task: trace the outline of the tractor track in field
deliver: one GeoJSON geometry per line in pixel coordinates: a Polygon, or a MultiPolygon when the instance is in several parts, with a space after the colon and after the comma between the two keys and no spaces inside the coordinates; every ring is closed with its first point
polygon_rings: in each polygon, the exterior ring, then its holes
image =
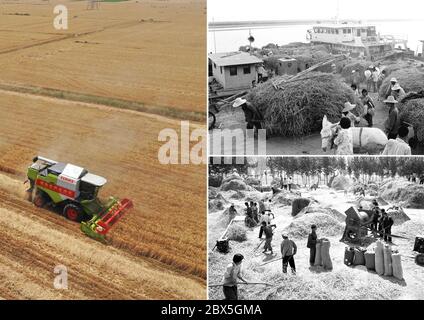
{"type": "MultiPolygon", "coordinates": [[[[157,268],[152,263],[120,253],[114,248],[106,246],[88,238],[80,232],[78,225],[50,212],[43,213],[43,209],[36,208],[31,203],[16,197],[0,189],[0,265],[0,287],[3,297],[7,299],[11,298],[80,299],[135,299],[160,298],[176,299],[184,295],[183,290],[185,281],[189,287],[194,286],[198,291],[202,286],[191,279],[177,279],[180,289],[171,289],[173,284],[168,277],[181,277],[170,270],[161,267],[157,268]],[[69,290],[58,290],[53,288],[54,268],[58,265],[64,265],[68,268],[69,284],[69,290]],[[146,276],[146,267],[152,270],[159,278],[146,276]],[[97,260],[103,253],[110,254],[109,258],[97,260]],[[162,282],[160,277],[167,277],[168,286],[162,282]],[[46,234],[51,227],[53,235],[46,234]],[[79,254],[82,249],[85,254],[79,254]],[[157,290],[161,285],[163,290],[157,290]],[[8,212],[9,218],[4,215],[8,212]],[[86,251],[92,249],[92,253],[86,251]],[[116,256],[117,262],[113,261],[116,256]]],[[[188,298],[197,293],[186,293],[188,298]]]]}
{"type": "Polygon", "coordinates": [[[5,49],[0,50],[0,55],[6,54],[36,47],[38,47],[49,44],[63,41],[71,39],[77,39],[82,37],[99,33],[103,32],[109,29],[120,28],[125,28],[134,26],[143,23],[140,21],[125,21],[127,22],[122,22],[111,25],[98,29],[79,33],[75,33],[63,35],[58,37],[51,38],[39,41],[38,42],[5,49]]]}

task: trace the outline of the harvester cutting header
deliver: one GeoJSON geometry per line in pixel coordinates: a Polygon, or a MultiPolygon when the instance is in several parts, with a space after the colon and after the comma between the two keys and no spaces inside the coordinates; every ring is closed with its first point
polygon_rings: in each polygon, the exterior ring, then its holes
{"type": "Polygon", "coordinates": [[[94,239],[104,242],[106,241],[105,236],[116,222],[124,215],[127,210],[133,207],[132,201],[127,199],[120,200],[114,197],[110,197],[105,203],[101,202],[98,197],[98,192],[107,182],[106,178],[89,173],[86,169],[70,164],[59,162],[38,156],[33,159],[33,164],[28,168],[27,175],[31,187],[26,191],[30,194],[31,199],[35,206],[40,207],[50,204],[61,209],[63,214],[67,219],[81,223],[81,229],[85,234],[94,239]]]}

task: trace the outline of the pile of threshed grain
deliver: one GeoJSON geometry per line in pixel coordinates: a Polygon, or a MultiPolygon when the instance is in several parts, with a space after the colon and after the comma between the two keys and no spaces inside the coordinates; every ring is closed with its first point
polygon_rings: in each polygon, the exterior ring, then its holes
{"type": "Polygon", "coordinates": [[[380,97],[384,97],[390,85],[390,78],[396,78],[401,87],[405,90],[406,93],[411,92],[418,92],[424,89],[424,72],[419,70],[415,68],[409,69],[404,69],[392,72],[390,75],[385,78],[380,88],[379,93],[380,97]]]}
{"type": "Polygon", "coordinates": [[[394,227],[393,235],[394,234],[400,234],[405,235],[409,237],[414,238],[418,235],[422,235],[423,233],[424,227],[424,223],[418,221],[414,221],[410,220],[400,225],[394,227]]]}
{"type": "Polygon", "coordinates": [[[336,122],[340,120],[342,110],[346,101],[355,103],[355,97],[352,90],[345,84],[341,82],[332,74],[318,73],[310,73],[301,78],[294,81],[287,81],[281,84],[282,89],[275,89],[272,83],[284,78],[280,77],[276,77],[258,86],[252,90],[248,96],[248,100],[259,109],[264,117],[263,125],[267,130],[267,134],[277,134],[285,136],[301,136],[321,130],[321,123],[324,115],[326,115],[330,121],[336,122]]]}
{"type": "MultiPolygon", "coordinates": [[[[419,99],[408,100],[405,104],[401,104],[399,108],[400,110],[400,117],[401,121],[403,121],[413,125],[417,138],[420,143],[424,143],[424,97],[419,99]]],[[[422,85],[424,86],[424,80],[422,85]]]]}
{"type": "Polygon", "coordinates": [[[338,211],[338,210],[327,207],[323,207],[321,206],[317,203],[311,203],[311,204],[300,211],[296,217],[296,219],[308,214],[313,214],[320,213],[325,214],[329,216],[342,223],[345,222],[346,216],[345,214],[338,211]]]}
{"type": "Polygon", "coordinates": [[[228,229],[226,235],[226,237],[230,240],[241,242],[247,240],[247,229],[244,225],[238,224],[232,224],[228,229]]]}
{"type": "Polygon", "coordinates": [[[326,237],[337,236],[342,236],[344,229],[344,225],[339,221],[326,213],[322,212],[316,212],[312,213],[309,213],[302,216],[293,220],[284,230],[284,232],[288,233],[289,237],[299,239],[303,239],[307,237],[311,229],[311,225],[315,224],[321,235],[325,235],[326,237]]]}

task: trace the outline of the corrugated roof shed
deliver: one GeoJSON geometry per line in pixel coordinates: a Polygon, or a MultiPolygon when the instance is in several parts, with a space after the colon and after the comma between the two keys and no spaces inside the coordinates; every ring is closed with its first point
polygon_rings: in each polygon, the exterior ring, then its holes
{"type": "Polygon", "coordinates": [[[232,52],[228,53],[223,53],[209,54],[209,58],[218,66],[233,66],[238,65],[255,64],[262,63],[263,61],[255,56],[245,52],[232,52]]]}

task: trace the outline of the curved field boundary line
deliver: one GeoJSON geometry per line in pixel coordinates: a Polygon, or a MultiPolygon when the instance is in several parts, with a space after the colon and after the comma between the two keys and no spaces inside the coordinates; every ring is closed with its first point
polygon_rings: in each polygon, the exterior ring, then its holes
{"type": "Polygon", "coordinates": [[[141,113],[155,115],[171,119],[192,121],[201,123],[205,123],[206,119],[206,114],[203,112],[185,111],[169,107],[148,105],[140,102],[126,100],[92,95],[41,87],[31,86],[25,86],[0,83],[0,90],[7,92],[11,92],[51,98],[68,101],[84,103],[88,105],[93,105],[111,107],[117,109],[135,111],[141,113]]]}

